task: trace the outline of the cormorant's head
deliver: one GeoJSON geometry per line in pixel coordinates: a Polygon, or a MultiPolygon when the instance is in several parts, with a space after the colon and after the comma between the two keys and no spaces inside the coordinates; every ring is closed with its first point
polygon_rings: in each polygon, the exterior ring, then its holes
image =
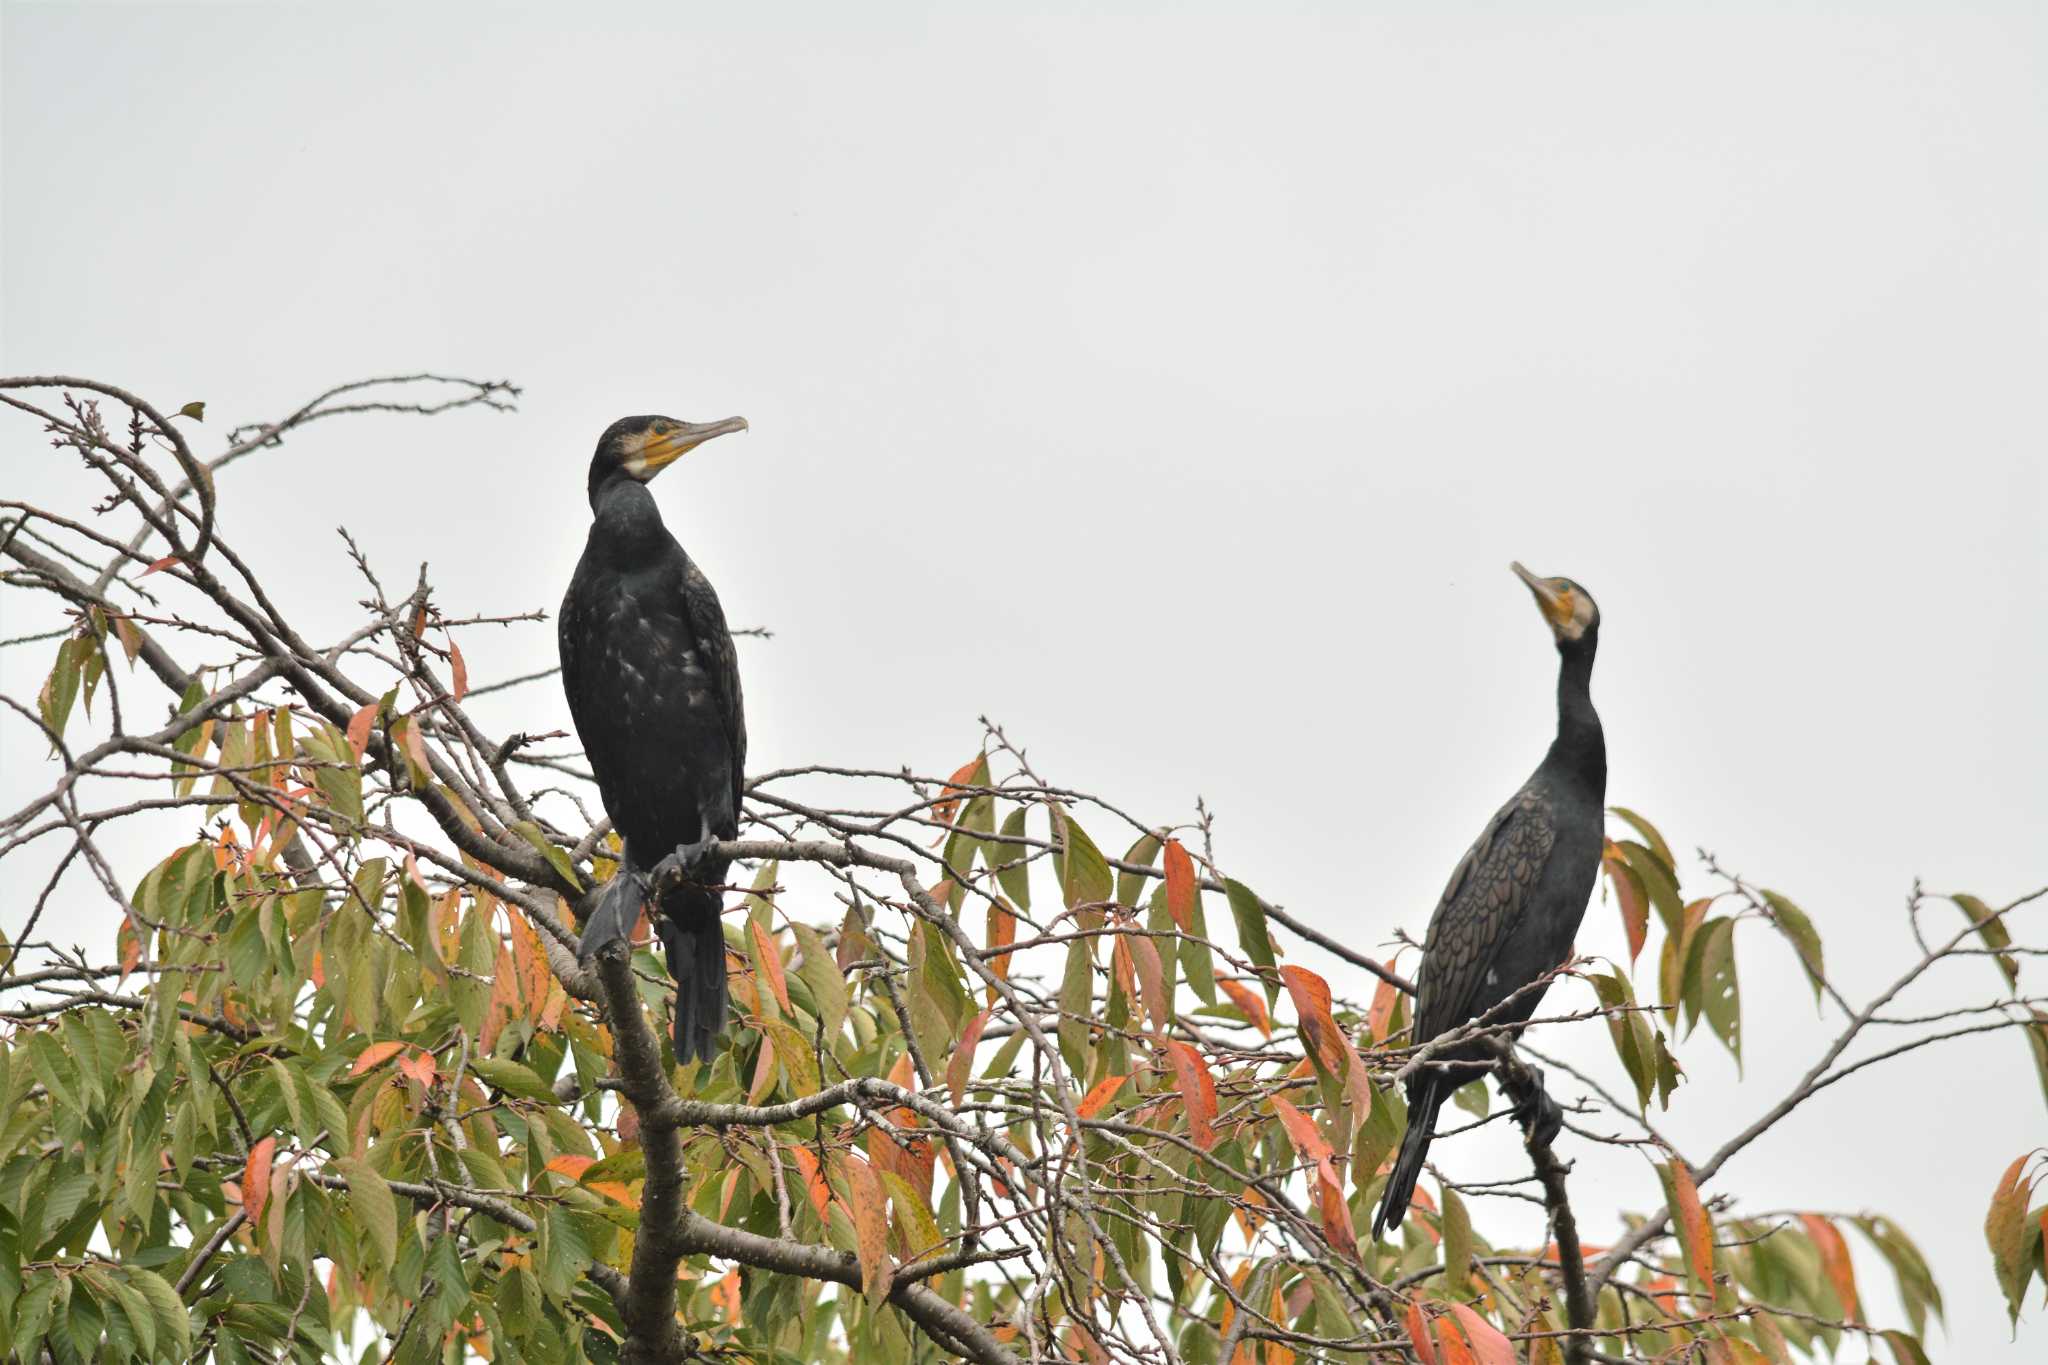
{"type": "Polygon", "coordinates": [[[613,423],[600,438],[589,471],[589,492],[594,506],[600,489],[615,478],[628,478],[643,484],[684,454],[713,437],[749,428],[744,418],[734,417],[701,424],[655,415],[625,417],[613,423]]]}
{"type": "Polygon", "coordinates": [[[1597,604],[1584,588],[1569,578],[1559,577],[1544,578],[1536,576],[1517,561],[1510,568],[1530,589],[1560,648],[1577,643],[1596,631],[1600,620],[1597,604]]]}

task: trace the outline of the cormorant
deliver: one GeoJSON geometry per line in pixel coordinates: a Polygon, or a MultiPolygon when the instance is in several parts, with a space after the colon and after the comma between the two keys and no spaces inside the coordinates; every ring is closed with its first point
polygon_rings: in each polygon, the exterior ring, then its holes
{"type": "Polygon", "coordinates": [[[666,528],[647,484],[665,466],[708,439],[748,427],[740,417],[700,425],[660,416],[634,416],[612,423],[598,443],[587,477],[594,522],[560,610],[558,638],[563,683],[575,727],[598,782],[604,809],[623,842],[621,865],[583,926],[579,952],[584,960],[629,934],[653,884],[665,884],[655,922],[677,990],[673,1039],[677,1059],[710,1058],[726,1016],[725,944],[720,918],[729,861],[706,853],[712,841],[736,837],[747,743],[736,651],[711,583],[666,528]]]}
{"type": "MultiPolygon", "coordinates": [[[[1548,984],[1532,985],[1568,959],[1597,876],[1602,850],[1606,762],[1603,732],[1588,691],[1600,623],[1599,609],[1584,588],[1567,578],[1538,578],[1517,562],[1511,566],[1533,593],[1560,653],[1557,736],[1532,776],[1495,815],[1452,874],[1429,924],[1419,976],[1412,1041],[1419,1046],[1484,1015],[1489,1023],[1520,1025],[1530,1019],[1548,984]]],[[[1374,1238],[1400,1223],[1409,1207],[1442,1103],[1461,1085],[1487,1072],[1488,1049],[1474,1039],[1433,1055],[1408,1081],[1408,1126],[1374,1222],[1374,1238]]],[[[1555,1137],[1562,1117],[1540,1087],[1533,1114],[1524,1115],[1538,1141],[1555,1137]]]]}

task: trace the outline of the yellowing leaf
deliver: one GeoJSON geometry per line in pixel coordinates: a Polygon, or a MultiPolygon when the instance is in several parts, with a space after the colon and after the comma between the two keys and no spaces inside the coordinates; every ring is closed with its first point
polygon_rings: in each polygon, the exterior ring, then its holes
{"type": "Polygon", "coordinates": [[[882,1186],[874,1171],[865,1161],[849,1154],[841,1162],[848,1212],[855,1229],[858,1260],[862,1271],[862,1288],[871,1309],[878,1307],[889,1294],[894,1268],[888,1249],[888,1222],[882,1186]]]}
{"type": "Polygon", "coordinates": [[[767,978],[769,987],[786,1018],[794,1015],[788,992],[785,971],[777,945],[760,923],[750,918],[747,923],[757,959],[767,978]]]}
{"type": "Polygon", "coordinates": [[[1272,1023],[1263,998],[1234,979],[1219,978],[1217,983],[1229,998],[1254,1026],[1267,1038],[1272,1037],[1272,1023]]]}
{"type": "Polygon", "coordinates": [[[1845,1241],[1839,1231],[1830,1220],[1816,1214],[1802,1214],[1801,1221],[1820,1254],[1822,1267],[1835,1293],[1847,1322],[1859,1321],[1860,1308],[1852,1261],[1845,1241]]]}

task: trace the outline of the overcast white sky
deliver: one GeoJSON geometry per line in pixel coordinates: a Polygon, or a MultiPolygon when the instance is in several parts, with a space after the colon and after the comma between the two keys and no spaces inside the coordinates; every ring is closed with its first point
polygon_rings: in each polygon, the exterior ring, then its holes
{"type": "MultiPolygon", "coordinates": [[[[423,368],[514,379],[528,388],[518,415],[331,423],[232,473],[229,532],[258,563],[296,555],[290,608],[332,625],[354,611],[336,522],[400,577],[430,557],[444,606],[483,612],[554,606],[585,534],[584,471],[597,432],[627,411],[752,420],[655,485],[671,525],[716,581],[733,621],[778,632],[742,646],[756,765],[830,761],[948,770],[974,750],[981,711],[1002,721],[1048,772],[1165,821],[1209,798],[1234,875],[1366,948],[1422,926],[1453,861],[1548,743],[1555,656],[1508,559],[1585,582],[1606,616],[1595,693],[1610,734],[1611,796],[1807,906],[1851,997],[1865,997],[1906,963],[1902,903],[1913,878],[1999,901],[2048,881],[2042,448],[2048,172],[2041,5],[1087,7],[1055,16],[903,6],[571,7],[4,5],[4,368],[105,377],[172,404],[207,399],[209,428],[275,415],[336,380],[423,368]]],[[[1881,1209],[1927,1247],[1952,1308],[1944,1360],[2037,1361],[2048,1355],[2048,1311],[2009,1338],[1979,1229],[1998,1171],[2048,1132],[2022,1041],[2011,1034],[1918,1056],[1834,1089],[1727,1169],[1750,1208],[1881,1209]]],[[[1810,997],[1783,945],[1744,930],[1747,1079],[1700,1036],[1667,1126],[1698,1160],[1757,1113],[1818,1055],[1810,997]]],[[[88,486],[19,422],[4,439],[9,490],[75,500],[88,486]]],[[[1594,1152],[1579,1167],[1582,1209],[1657,1204],[1648,1166],[1594,1152]]],[[[551,625],[477,640],[477,677],[551,665],[551,625]]],[[[533,730],[564,718],[552,684],[516,693],[496,717],[533,730]]],[[[40,754],[11,727],[0,795],[40,781],[40,754]]],[[[1981,961],[1936,984],[1928,1001],[1988,995],[1981,961]]],[[[0,682],[31,692],[48,659],[5,651],[0,682]]],[[[1620,952],[1613,909],[1595,904],[1581,949],[1620,952]]],[[[1555,1045],[1619,1075],[1599,1029],[1555,1045]]],[[[27,866],[7,872],[0,924],[18,929],[27,866]]],[[[1437,1155],[1476,1166],[1514,1156],[1471,1140],[1437,1155]]],[[[41,625],[7,601],[0,634],[41,625]]]]}

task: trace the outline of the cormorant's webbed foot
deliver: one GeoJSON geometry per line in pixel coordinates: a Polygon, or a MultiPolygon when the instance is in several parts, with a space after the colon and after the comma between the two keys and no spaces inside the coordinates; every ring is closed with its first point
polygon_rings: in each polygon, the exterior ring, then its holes
{"type": "Polygon", "coordinates": [[[1563,1129],[1563,1110],[1548,1093],[1541,1068],[1523,1063],[1531,1083],[1528,1087],[1506,1087],[1513,1105],[1512,1114],[1515,1120],[1524,1130],[1531,1145],[1549,1146],[1563,1129]]]}
{"type": "Polygon", "coordinates": [[[698,840],[677,846],[675,850],[655,864],[648,875],[653,893],[657,896],[678,884],[692,880],[692,870],[703,861],[717,841],[716,836],[707,833],[698,840]]]}
{"type": "Polygon", "coordinates": [[[648,898],[648,880],[645,874],[622,866],[598,894],[595,905],[583,926],[578,949],[579,961],[586,964],[611,944],[627,940],[648,898]]]}

